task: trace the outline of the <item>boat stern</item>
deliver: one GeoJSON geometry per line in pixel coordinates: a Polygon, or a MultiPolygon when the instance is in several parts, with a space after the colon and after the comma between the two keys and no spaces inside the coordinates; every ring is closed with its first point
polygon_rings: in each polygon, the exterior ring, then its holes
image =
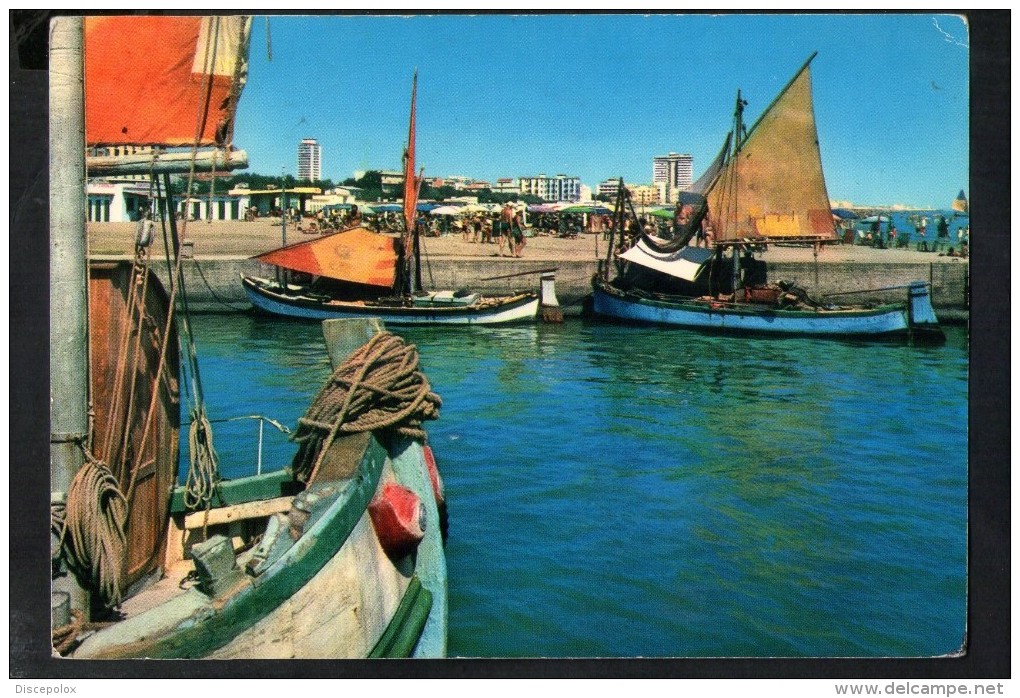
{"type": "Polygon", "coordinates": [[[929,284],[921,281],[914,281],[908,287],[908,310],[909,330],[911,338],[917,341],[936,343],[945,341],[945,336],[932,306],[929,284]]]}

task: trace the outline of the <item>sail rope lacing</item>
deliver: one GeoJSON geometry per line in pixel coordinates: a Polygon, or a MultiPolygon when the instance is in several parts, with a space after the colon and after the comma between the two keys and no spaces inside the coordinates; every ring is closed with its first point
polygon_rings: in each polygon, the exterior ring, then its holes
{"type": "Polygon", "coordinates": [[[389,332],[380,332],[352,354],[332,375],[299,422],[292,439],[300,445],[291,466],[295,477],[305,483],[314,479],[324,456],[338,435],[380,430],[389,430],[403,436],[423,441],[426,437],[422,424],[424,420],[437,419],[442,401],[432,390],[426,376],[418,370],[419,358],[416,346],[389,332]]]}

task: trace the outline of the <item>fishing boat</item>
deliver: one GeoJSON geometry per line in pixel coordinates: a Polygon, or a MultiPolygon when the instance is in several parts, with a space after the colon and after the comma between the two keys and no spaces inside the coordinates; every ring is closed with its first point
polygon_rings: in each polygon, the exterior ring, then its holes
{"type": "Polygon", "coordinates": [[[293,461],[230,480],[221,476],[205,407],[180,265],[181,237],[173,215],[162,215],[169,291],[150,268],[150,248],[158,230],[154,221],[141,221],[133,262],[88,264],[85,248],[85,175],[163,173],[152,182],[162,213],[174,211],[170,172],[222,171],[247,159],[231,147],[233,111],[245,79],[250,19],[245,17],[132,17],[56,18],[51,33],[51,256],[51,426],[52,633],[54,654],[75,659],[163,658],[167,659],[444,657],[447,614],[443,487],[422,422],[437,418],[440,401],[419,369],[416,349],[375,321],[333,321],[322,328],[334,371],[293,432],[296,449],[293,461]],[[192,152],[181,159],[156,149],[145,155],[83,157],[84,145],[127,150],[139,145],[190,143],[192,152]],[[177,483],[182,394],[189,396],[189,466],[183,486],[177,483]],[[118,75],[106,61],[113,55],[130,71],[118,75]],[[123,92],[115,109],[107,98],[114,85],[123,92]]]}
{"type": "MultiPolygon", "coordinates": [[[[641,231],[629,241],[614,241],[593,280],[592,308],[595,314],[624,321],[670,325],[722,332],[830,337],[903,337],[939,341],[944,337],[930,302],[930,284],[919,281],[891,288],[854,291],[849,293],[903,292],[904,301],[866,305],[839,305],[810,298],[805,290],[790,282],[769,283],[766,263],[754,257],[754,252],[770,244],[815,245],[838,241],[822,168],[813,108],[810,68],[813,53],[752,127],[746,130],[742,117],[746,101],[737,93],[733,130],[725,138],[722,150],[689,191],[681,194],[672,230],[664,237],[641,231]]],[[[614,231],[622,231],[629,200],[621,182],[614,231]]]]}
{"type": "Polygon", "coordinates": [[[423,288],[421,269],[422,251],[416,206],[422,178],[415,174],[415,108],[417,73],[412,88],[409,136],[403,159],[404,165],[403,234],[391,236],[358,226],[317,239],[283,247],[252,258],[278,268],[275,278],[241,275],[241,281],[247,297],[257,311],[284,317],[317,320],[337,318],[380,317],[389,325],[459,325],[534,322],[542,309],[547,318],[559,310],[554,290],[554,272],[543,273],[539,292],[524,290],[500,296],[487,296],[463,289],[432,291],[423,288]]]}

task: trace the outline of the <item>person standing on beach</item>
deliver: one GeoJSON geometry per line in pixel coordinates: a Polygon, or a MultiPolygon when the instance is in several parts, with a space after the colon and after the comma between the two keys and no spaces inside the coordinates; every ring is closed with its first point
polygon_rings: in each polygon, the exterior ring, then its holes
{"type": "Polygon", "coordinates": [[[505,203],[500,215],[499,224],[500,227],[498,240],[499,248],[499,256],[502,257],[504,244],[508,245],[508,251],[512,257],[514,253],[514,247],[511,235],[511,227],[513,219],[513,210],[509,202],[505,203]]]}
{"type": "Polygon", "coordinates": [[[522,216],[520,209],[512,212],[511,229],[511,243],[514,257],[521,257],[523,249],[526,244],[524,233],[522,216]]]}
{"type": "Polygon", "coordinates": [[[937,224],[937,239],[944,239],[948,240],[949,236],[949,227],[947,219],[943,216],[939,216],[937,224]]]}

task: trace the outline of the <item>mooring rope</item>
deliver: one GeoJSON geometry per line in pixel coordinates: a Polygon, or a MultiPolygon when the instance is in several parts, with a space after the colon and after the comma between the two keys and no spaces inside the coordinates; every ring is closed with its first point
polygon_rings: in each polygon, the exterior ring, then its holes
{"type": "Polygon", "coordinates": [[[119,605],[122,593],[121,578],[126,542],[125,531],[128,513],[128,505],[116,479],[104,462],[98,460],[81,444],[86,460],[73,479],[67,494],[66,507],[51,507],[51,526],[60,528],[61,550],[69,570],[81,580],[88,582],[88,587],[97,590],[104,604],[109,608],[119,605]]]}
{"type": "Polygon", "coordinates": [[[186,480],[184,495],[185,506],[190,510],[206,509],[210,507],[219,480],[218,467],[218,457],[213,444],[213,434],[210,422],[205,414],[203,406],[199,405],[192,415],[192,419],[189,429],[189,468],[186,480]]]}
{"type": "Polygon", "coordinates": [[[291,467],[296,478],[307,483],[313,479],[328,448],[338,435],[380,430],[389,430],[406,437],[424,441],[423,420],[438,419],[442,399],[433,392],[425,375],[418,370],[419,358],[416,347],[390,332],[382,332],[375,335],[337,368],[299,422],[292,440],[300,444],[291,467]]]}

